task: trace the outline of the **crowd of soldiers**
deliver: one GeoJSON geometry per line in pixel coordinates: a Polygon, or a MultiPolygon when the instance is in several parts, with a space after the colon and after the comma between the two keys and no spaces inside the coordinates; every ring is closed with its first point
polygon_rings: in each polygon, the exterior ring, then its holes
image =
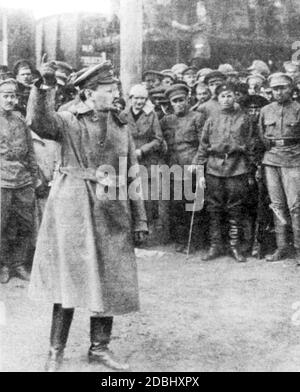
{"type": "MultiPolygon", "coordinates": [[[[161,242],[176,244],[176,251],[184,253],[209,246],[202,259],[210,261],[229,252],[236,261],[242,263],[251,255],[274,263],[294,255],[300,266],[300,68],[300,64],[289,61],[273,74],[267,64],[257,59],[247,70],[237,71],[229,64],[221,64],[218,69],[198,69],[179,63],[171,69],[161,71],[149,70],[142,75],[140,83],[131,88],[128,100],[122,96],[122,84],[115,76],[109,61],[77,72],[66,62],[54,61],[43,64],[39,73],[28,61],[20,60],[11,72],[5,65],[0,67],[1,240],[0,257],[0,282],[5,285],[13,276],[29,281],[33,254],[34,258],[30,291],[33,297],[45,296],[54,304],[51,340],[50,367],[56,368],[61,360],[75,306],[85,306],[94,312],[91,322],[92,345],[88,357],[116,369],[125,369],[106,353],[112,326],[112,316],[138,310],[136,274],[132,244],[141,245],[147,232],[156,234],[161,242]],[[196,198],[198,189],[204,190],[205,202],[202,211],[187,211],[186,204],[191,200],[174,198],[177,178],[170,181],[170,200],[151,200],[151,176],[141,174],[143,200],[136,200],[131,206],[99,200],[99,188],[108,186],[105,175],[96,170],[103,164],[115,165],[120,156],[127,158],[132,165],[138,162],[150,175],[152,166],[173,165],[188,169],[196,198]],[[132,224],[135,236],[131,240],[132,224]]],[[[180,178],[182,188],[187,178],[180,178]]]]}
{"type": "MultiPolygon", "coordinates": [[[[176,251],[186,253],[189,235],[193,233],[191,249],[204,248],[207,242],[211,245],[203,260],[210,260],[223,254],[227,242],[234,258],[240,262],[246,261],[245,256],[250,255],[261,258],[276,247],[276,252],[266,257],[267,261],[277,261],[289,256],[295,249],[298,259],[300,251],[300,232],[298,174],[298,155],[300,132],[299,104],[300,94],[300,65],[291,61],[284,63],[282,72],[271,73],[267,64],[260,60],[255,60],[247,70],[238,72],[229,64],[221,64],[217,70],[206,68],[198,70],[184,64],[177,64],[171,69],[159,71],[149,70],[144,73],[140,84],[132,87],[128,102],[122,96],[122,88],[112,104],[129,127],[136,146],[135,154],[138,162],[150,171],[152,165],[188,166],[194,181],[196,172],[200,176],[201,187],[205,187],[205,208],[197,214],[193,227],[190,226],[191,214],[185,210],[186,200],[151,201],[151,183],[144,196],[148,223],[163,244],[172,241],[176,243],[176,251]]],[[[34,251],[36,238],[53,179],[61,164],[60,147],[57,142],[42,138],[31,130],[21,134],[10,129],[24,128],[28,101],[32,85],[41,77],[28,61],[19,60],[11,73],[6,66],[1,66],[0,95],[14,93],[17,97],[12,101],[15,117],[10,119],[2,113],[1,150],[1,283],[7,283],[13,275],[25,280],[29,280],[30,260],[34,251]],[[11,88],[11,80],[15,80],[15,88],[11,88]],[[34,182],[35,192],[31,190],[34,182]]],[[[73,81],[87,69],[76,72],[69,64],[59,61],[52,61],[55,71],[55,93],[52,100],[56,111],[71,111],[82,98],[73,81]]],[[[175,184],[171,182],[171,196],[175,184]]]]}

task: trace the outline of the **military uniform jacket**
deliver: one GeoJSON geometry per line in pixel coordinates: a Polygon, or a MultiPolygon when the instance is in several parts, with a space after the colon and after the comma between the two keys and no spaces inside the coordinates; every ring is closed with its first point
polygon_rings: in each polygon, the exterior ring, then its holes
{"type": "Polygon", "coordinates": [[[36,183],[38,170],[33,148],[33,144],[30,131],[21,115],[17,112],[8,113],[4,111],[0,111],[0,158],[1,162],[0,169],[0,175],[1,187],[6,188],[19,188],[36,183]]]}
{"type": "Polygon", "coordinates": [[[201,133],[204,122],[202,115],[196,112],[187,112],[182,116],[177,116],[173,114],[166,116],[161,120],[161,124],[163,135],[168,147],[167,158],[167,162],[170,166],[176,164],[182,166],[191,164],[198,150],[199,144],[201,137],[201,133]]]}
{"type": "Polygon", "coordinates": [[[230,112],[220,111],[216,117],[210,117],[206,122],[203,131],[198,153],[194,160],[194,164],[206,166],[206,173],[212,175],[220,177],[230,177],[245,174],[250,172],[254,163],[254,139],[251,132],[249,119],[247,115],[239,109],[235,108],[230,112]]]}
{"type": "Polygon", "coordinates": [[[265,146],[266,150],[263,160],[263,164],[281,167],[296,167],[300,166],[300,104],[294,101],[290,101],[283,105],[276,102],[269,104],[262,109],[259,122],[259,129],[261,138],[265,146]],[[295,141],[291,145],[283,146],[278,145],[274,146],[270,145],[272,141],[278,141],[285,140],[288,139],[295,141]]]}

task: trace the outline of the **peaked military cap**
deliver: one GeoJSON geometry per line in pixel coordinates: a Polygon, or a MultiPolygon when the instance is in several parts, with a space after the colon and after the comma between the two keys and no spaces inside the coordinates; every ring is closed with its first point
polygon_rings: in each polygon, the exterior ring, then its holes
{"type": "Polygon", "coordinates": [[[12,93],[17,91],[17,82],[15,79],[11,78],[3,80],[0,80],[0,89],[1,93],[12,93]]]}
{"type": "Polygon", "coordinates": [[[226,80],[226,76],[222,73],[220,71],[214,70],[206,75],[204,79],[204,83],[208,84],[211,80],[226,80]]]}
{"type": "Polygon", "coordinates": [[[268,80],[271,88],[279,86],[293,85],[294,81],[293,82],[293,78],[286,74],[281,72],[279,72],[271,75],[268,80]]]}
{"type": "Polygon", "coordinates": [[[235,92],[236,90],[236,85],[234,83],[226,82],[228,83],[223,83],[217,87],[216,92],[215,92],[218,97],[222,92],[230,91],[235,92]]]}
{"type": "Polygon", "coordinates": [[[154,75],[160,78],[161,80],[164,76],[161,72],[154,70],[146,70],[143,74],[142,76],[143,80],[144,80],[147,75],[154,75]]]}
{"type": "Polygon", "coordinates": [[[185,84],[181,83],[178,83],[171,86],[166,90],[165,94],[168,99],[171,100],[178,97],[184,96],[188,96],[190,91],[189,87],[185,84]]]}
{"type": "Polygon", "coordinates": [[[100,85],[110,84],[114,83],[118,83],[118,79],[114,77],[113,69],[112,65],[110,61],[105,61],[94,66],[88,68],[79,76],[78,76],[74,82],[74,86],[78,86],[80,89],[85,88],[88,84],[96,82],[100,85]]]}

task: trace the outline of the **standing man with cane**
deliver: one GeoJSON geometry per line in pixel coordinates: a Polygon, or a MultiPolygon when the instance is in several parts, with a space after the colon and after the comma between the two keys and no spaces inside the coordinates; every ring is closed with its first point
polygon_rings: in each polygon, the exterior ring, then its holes
{"type": "Polygon", "coordinates": [[[135,147],[126,124],[122,122],[111,106],[118,93],[118,80],[114,78],[111,63],[104,62],[86,70],[74,83],[80,88],[81,101],[72,107],[72,112],[55,112],[48,103],[48,96],[55,84],[55,71],[50,64],[44,64],[41,69],[42,78],[33,88],[30,98],[27,117],[28,123],[39,136],[57,141],[62,145],[62,166],[53,183],[45,211],[37,242],[30,287],[30,296],[34,299],[42,298],[54,304],[50,342],[50,350],[46,370],[55,372],[61,366],[75,307],[82,307],[91,310],[90,329],[91,346],[88,353],[89,362],[97,362],[115,370],[127,370],[128,366],[116,360],[108,348],[111,338],[114,316],[139,311],[139,302],[136,261],[134,251],[134,243],[143,241],[147,228],[146,215],[143,202],[140,197],[130,201],[120,197],[132,180],[126,177],[130,168],[136,164],[135,147]],[[107,188],[112,186],[117,196],[113,199],[105,197],[107,188]],[[112,168],[116,175],[109,174],[100,167],[112,168]],[[120,158],[127,163],[125,167],[120,167],[120,158]]]}

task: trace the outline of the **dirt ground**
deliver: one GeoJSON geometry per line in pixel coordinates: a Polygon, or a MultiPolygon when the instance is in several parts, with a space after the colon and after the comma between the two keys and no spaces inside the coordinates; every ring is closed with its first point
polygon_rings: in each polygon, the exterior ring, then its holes
{"type": "MultiPolygon", "coordinates": [[[[173,254],[171,247],[163,248],[168,253],[162,257],[148,257],[138,260],[141,302],[142,309],[139,314],[116,318],[111,347],[118,356],[129,361],[132,371],[157,372],[168,371],[172,372],[253,371],[300,371],[300,313],[296,310],[300,308],[300,269],[296,268],[293,259],[271,265],[263,261],[251,260],[246,265],[239,265],[230,258],[225,257],[209,263],[201,262],[199,253],[186,260],[184,256],[173,254]]],[[[6,312],[5,325],[0,327],[1,340],[0,351],[2,355],[2,370],[10,372],[17,371],[42,371],[48,348],[48,338],[50,326],[51,306],[31,302],[27,297],[27,285],[14,278],[9,284],[0,288],[1,301],[5,304],[6,312]]],[[[89,312],[77,309],[72,327],[63,371],[100,372],[108,370],[98,365],[87,365],[86,356],[89,344],[89,312]]]]}

